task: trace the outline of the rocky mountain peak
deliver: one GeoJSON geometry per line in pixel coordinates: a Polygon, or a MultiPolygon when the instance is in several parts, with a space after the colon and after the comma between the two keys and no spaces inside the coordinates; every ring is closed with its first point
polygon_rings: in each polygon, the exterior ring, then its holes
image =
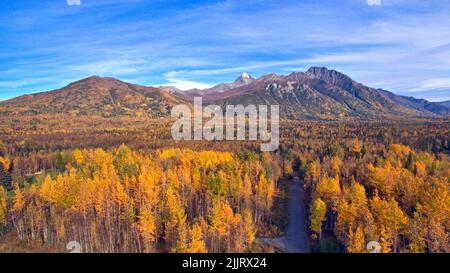
{"type": "Polygon", "coordinates": [[[239,83],[246,84],[250,83],[256,79],[254,78],[247,73],[248,72],[243,72],[235,81],[235,83],[239,83]]]}
{"type": "Polygon", "coordinates": [[[310,77],[318,79],[330,84],[338,86],[342,88],[347,89],[351,87],[353,83],[353,80],[348,76],[342,73],[335,70],[331,70],[325,67],[311,67],[306,73],[306,75],[310,76],[310,77]]]}

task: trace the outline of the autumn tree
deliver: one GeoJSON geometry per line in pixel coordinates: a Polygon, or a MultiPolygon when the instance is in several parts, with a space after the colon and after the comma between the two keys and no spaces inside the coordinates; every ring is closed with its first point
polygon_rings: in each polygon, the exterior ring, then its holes
{"type": "Polygon", "coordinates": [[[381,251],[386,252],[397,251],[398,241],[400,235],[404,233],[406,226],[408,223],[408,219],[404,212],[400,208],[395,200],[391,199],[387,200],[382,199],[376,195],[370,200],[370,208],[375,221],[377,227],[379,227],[378,233],[380,240],[384,245],[381,251]]]}
{"type": "Polygon", "coordinates": [[[0,227],[6,225],[7,223],[8,209],[7,204],[8,206],[8,199],[6,190],[1,186],[0,187],[0,227]]]}
{"type": "Polygon", "coordinates": [[[319,237],[319,241],[321,239],[322,229],[322,224],[325,219],[326,213],[327,208],[325,202],[324,202],[319,198],[317,198],[313,203],[313,204],[310,209],[310,216],[311,230],[316,234],[313,234],[313,239],[317,238],[317,233],[319,237]]]}
{"type": "Polygon", "coordinates": [[[365,242],[364,233],[361,227],[358,226],[355,232],[354,232],[350,229],[347,247],[347,251],[350,253],[361,253],[366,251],[366,246],[365,242]]]}

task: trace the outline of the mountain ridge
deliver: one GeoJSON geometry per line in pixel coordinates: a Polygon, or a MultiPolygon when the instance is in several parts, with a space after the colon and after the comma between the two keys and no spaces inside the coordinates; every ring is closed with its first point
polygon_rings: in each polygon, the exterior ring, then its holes
{"type": "Polygon", "coordinates": [[[114,78],[93,76],[74,82],[62,88],[50,91],[20,96],[6,101],[0,101],[0,114],[24,115],[62,113],[73,115],[98,115],[106,117],[123,116],[135,116],[162,117],[170,115],[170,110],[174,105],[184,103],[191,103],[194,96],[201,96],[204,102],[222,105],[233,104],[280,104],[280,114],[284,117],[295,119],[314,119],[323,120],[347,118],[373,119],[424,118],[450,118],[450,108],[444,104],[398,95],[386,90],[372,88],[355,81],[347,75],[337,71],[323,67],[312,67],[305,72],[294,72],[288,75],[267,74],[255,79],[245,72],[232,83],[223,83],[204,90],[191,90],[183,92],[173,87],[148,87],[125,82],[114,78]]]}
{"type": "MultiPolygon", "coordinates": [[[[294,72],[286,76],[271,74],[265,75],[257,79],[252,83],[235,88],[224,93],[202,94],[203,99],[208,103],[231,104],[242,104],[273,103],[282,105],[285,115],[292,118],[321,119],[331,119],[345,117],[353,117],[366,119],[379,118],[415,117],[424,118],[448,117],[450,113],[448,108],[420,99],[413,99],[395,94],[389,91],[371,88],[353,80],[348,76],[335,70],[330,70],[324,67],[313,67],[305,72],[294,72]]],[[[188,92],[181,95],[186,99],[192,99],[195,94],[188,92]]]]}
{"type": "Polygon", "coordinates": [[[124,82],[114,78],[106,77],[90,76],[90,77],[71,83],[62,88],[54,90],[20,96],[12,99],[0,102],[1,109],[0,113],[29,114],[39,114],[66,113],[72,115],[100,115],[105,117],[130,114],[139,116],[141,115],[154,117],[165,116],[169,114],[172,106],[183,102],[182,100],[166,91],[153,87],[148,87],[124,82]]]}

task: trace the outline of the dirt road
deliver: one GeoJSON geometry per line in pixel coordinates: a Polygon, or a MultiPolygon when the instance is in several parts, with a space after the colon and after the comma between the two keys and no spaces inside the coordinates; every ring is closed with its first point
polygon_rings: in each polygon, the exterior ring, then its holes
{"type": "Polygon", "coordinates": [[[298,177],[294,177],[290,182],[289,191],[288,216],[288,225],[285,236],[277,238],[261,238],[260,240],[277,248],[286,253],[303,253],[308,252],[307,240],[307,236],[305,228],[305,220],[307,216],[303,200],[303,182],[298,177]]]}

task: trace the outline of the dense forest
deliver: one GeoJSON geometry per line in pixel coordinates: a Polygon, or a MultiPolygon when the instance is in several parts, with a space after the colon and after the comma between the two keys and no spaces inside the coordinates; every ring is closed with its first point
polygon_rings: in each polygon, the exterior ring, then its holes
{"type": "MultiPolygon", "coordinates": [[[[64,244],[71,240],[80,242],[85,252],[147,252],[164,249],[176,252],[245,252],[255,239],[256,227],[269,221],[278,170],[270,154],[257,155],[207,151],[197,152],[187,149],[169,149],[158,151],[153,155],[134,152],[124,145],[107,152],[101,149],[77,150],[62,153],[60,159],[64,164],[64,171],[46,174],[45,178],[21,188],[15,184],[10,213],[11,221],[19,239],[40,240],[47,245],[64,244]]],[[[6,204],[6,194],[3,188],[2,203],[6,204]]],[[[2,216],[7,212],[3,204],[2,216]]]]}
{"type": "Polygon", "coordinates": [[[310,194],[310,227],[313,239],[317,240],[322,251],[339,247],[327,238],[323,239],[322,234],[329,233],[341,243],[347,252],[365,252],[367,241],[379,241],[383,252],[449,252],[449,239],[448,235],[450,208],[449,199],[450,156],[442,154],[435,156],[426,152],[415,152],[410,147],[397,144],[393,144],[379,152],[367,153],[362,151],[362,143],[355,140],[350,142],[345,152],[335,149],[328,155],[321,158],[311,154],[302,156],[300,160],[305,173],[305,187],[310,194]]]}
{"type": "Polygon", "coordinates": [[[367,242],[376,241],[380,243],[382,252],[446,252],[450,250],[449,238],[450,218],[450,198],[449,194],[450,170],[449,143],[450,131],[447,124],[371,124],[340,125],[291,129],[288,141],[304,135],[304,141],[290,141],[291,153],[288,157],[303,175],[308,198],[311,244],[312,251],[329,252],[365,252],[367,242]],[[317,139],[311,139],[315,134],[317,139]]]}
{"type": "Polygon", "coordinates": [[[241,252],[268,251],[260,246],[259,237],[281,236],[287,212],[282,210],[286,188],[280,181],[286,182],[293,175],[301,176],[306,197],[304,201],[308,209],[307,229],[311,252],[367,252],[366,245],[370,240],[380,242],[382,252],[449,252],[450,204],[449,190],[450,168],[449,142],[450,126],[448,122],[383,123],[369,122],[282,122],[281,128],[281,145],[275,153],[261,153],[257,142],[240,142],[172,141],[167,126],[147,123],[129,129],[116,124],[114,129],[105,126],[98,130],[88,125],[82,130],[49,131],[41,130],[34,132],[25,128],[2,134],[0,140],[0,240],[12,237],[27,244],[35,243],[63,252],[68,241],[80,241],[83,252],[241,252]]]}

